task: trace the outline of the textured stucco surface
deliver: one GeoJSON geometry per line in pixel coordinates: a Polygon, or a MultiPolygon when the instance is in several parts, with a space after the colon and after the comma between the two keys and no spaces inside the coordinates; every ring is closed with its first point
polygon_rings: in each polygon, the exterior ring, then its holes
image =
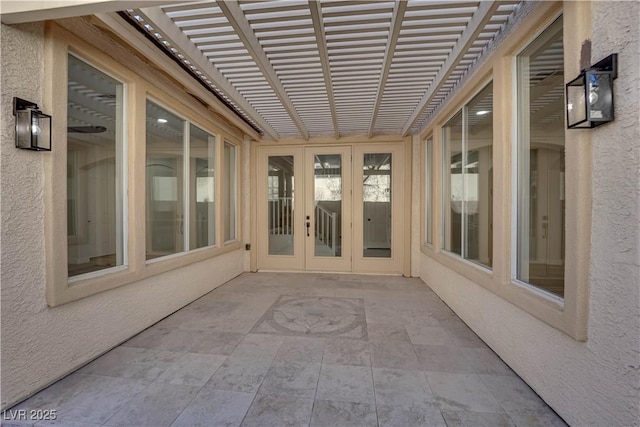
{"type": "Polygon", "coordinates": [[[592,63],[614,52],[619,53],[619,75],[615,83],[616,121],[592,130],[592,175],[593,195],[590,262],[588,341],[578,342],[428,257],[421,254],[421,276],[454,311],[470,326],[572,426],[632,426],[640,423],[640,200],[640,2],[605,2],[592,3],[592,63]]]}
{"type": "MultiPolygon", "coordinates": [[[[48,154],[15,149],[13,137],[12,97],[17,96],[42,104],[43,48],[43,28],[40,24],[1,27],[2,84],[1,180],[1,339],[1,407],[5,408],[30,395],[214,288],[243,272],[243,250],[236,251],[54,308],[49,308],[45,302],[44,179],[44,162],[48,154]]],[[[53,149],[64,149],[64,144],[54,140],[53,149]]],[[[62,185],[60,197],[64,196],[62,185]]]]}

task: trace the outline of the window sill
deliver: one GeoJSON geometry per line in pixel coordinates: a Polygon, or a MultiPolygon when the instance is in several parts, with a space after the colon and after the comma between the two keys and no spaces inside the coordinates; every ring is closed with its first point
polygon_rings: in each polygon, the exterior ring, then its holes
{"type": "Polygon", "coordinates": [[[558,296],[545,291],[529,283],[521,281],[516,279],[512,279],[511,284],[513,287],[520,288],[527,292],[531,293],[547,301],[552,304],[555,304],[558,309],[564,309],[564,298],[558,296]]]}
{"type": "Polygon", "coordinates": [[[144,270],[145,275],[144,278],[149,277],[182,267],[217,256],[242,248],[239,242],[234,242],[234,244],[227,245],[220,247],[201,248],[191,251],[159,258],[151,262],[147,261],[144,270]]]}
{"type": "Polygon", "coordinates": [[[69,286],[72,286],[76,283],[81,283],[90,280],[99,278],[107,275],[111,276],[115,274],[129,270],[129,265],[120,265],[92,272],[82,274],[74,276],[68,277],[69,286]]]}
{"type": "Polygon", "coordinates": [[[170,271],[241,249],[240,242],[236,241],[221,248],[217,247],[203,248],[189,252],[181,253],[155,259],[137,268],[133,266],[121,266],[85,275],[73,277],[57,286],[47,288],[47,302],[50,307],[54,307],[74,301],[99,293],[125,285],[130,284],[170,271]]]}
{"type": "Polygon", "coordinates": [[[494,276],[493,271],[482,267],[449,252],[432,249],[430,256],[441,264],[461,274],[467,278],[488,288],[493,288],[494,276]]]}
{"type": "Polygon", "coordinates": [[[585,341],[587,337],[581,332],[580,321],[574,314],[570,304],[566,300],[538,289],[534,286],[511,278],[503,279],[503,276],[461,258],[442,251],[436,251],[423,245],[421,249],[422,253],[447,268],[463,276],[472,282],[483,287],[495,295],[505,300],[540,320],[578,341],[585,341]]]}

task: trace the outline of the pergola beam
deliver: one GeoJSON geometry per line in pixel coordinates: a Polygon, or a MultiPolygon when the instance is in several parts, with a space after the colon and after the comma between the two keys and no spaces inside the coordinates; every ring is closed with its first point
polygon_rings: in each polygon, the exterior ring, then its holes
{"type": "Polygon", "coordinates": [[[2,0],[0,7],[1,22],[5,24],[14,24],[66,18],[102,13],[119,11],[142,6],[154,6],[179,2],[183,2],[186,0],[134,0],[130,1],[116,0],[33,0],[29,1],[21,0],[2,0]]]}
{"type": "Polygon", "coordinates": [[[278,134],[273,128],[244,97],[228,80],[217,67],[213,64],[160,8],[143,8],[139,10],[145,20],[172,43],[172,45],[182,53],[190,62],[196,66],[212,80],[225,94],[245,112],[270,136],[274,139],[278,140],[278,134]]]}
{"type": "Polygon", "coordinates": [[[261,140],[261,134],[214,95],[208,91],[203,93],[201,85],[191,76],[184,72],[183,68],[171,59],[131,25],[115,13],[109,14],[96,14],[94,24],[122,38],[131,48],[144,56],[183,86],[187,93],[198,94],[202,97],[215,113],[223,117],[231,124],[247,135],[256,140],[261,140]]]}
{"type": "Polygon", "coordinates": [[[377,118],[384,94],[384,91],[394,55],[395,49],[407,6],[407,1],[396,0],[395,2],[388,39],[383,60],[383,66],[378,85],[377,94],[372,113],[368,133],[370,139],[373,135],[377,118]]]}
{"type": "Polygon", "coordinates": [[[330,66],[328,52],[325,35],[324,27],[322,19],[322,11],[321,2],[316,0],[309,0],[309,9],[310,9],[321,63],[324,77],[328,100],[336,139],[339,138],[339,125],[337,117],[333,88],[330,66]]]}
{"type": "Polygon", "coordinates": [[[478,35],[489,21],[500,5],[498,1],[482,1],[480,4],[456,44],[452,49],[445,62],[439,71],[434,81],[429,87],[425,94],[405,125],[402,131],[402,135],[406,136],[422,113],[446,81],[469,48],[473,43],[478,35]]]}
{"type": "Polygon", "coordinates": [[[235,2],[219,1],[215,3],[221,10],[243,43],[245,47],[256,63],[285,109],[303,137],[309,140],[309,134],[302,120],[298,114],[284,87],[278,77],[275,70],[270,62],[257,37],[253,31],[239,4],[235,2]]]}

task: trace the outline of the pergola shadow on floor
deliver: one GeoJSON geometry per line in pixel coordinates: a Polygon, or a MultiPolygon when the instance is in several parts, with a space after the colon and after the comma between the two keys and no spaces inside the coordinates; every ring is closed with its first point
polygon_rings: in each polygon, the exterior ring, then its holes
{"type": "MultiPolygon", "coordinates": [[[[394,426],[565,426],[564,422],[447,307],[421,280],[384,276],[290,273],[247,273],[214,290],[11,410],[56,410],[56,425],[75,426],[394,426]]],[[[49,425],[44,421],[3,422],[3,425],[49,425]]]]}

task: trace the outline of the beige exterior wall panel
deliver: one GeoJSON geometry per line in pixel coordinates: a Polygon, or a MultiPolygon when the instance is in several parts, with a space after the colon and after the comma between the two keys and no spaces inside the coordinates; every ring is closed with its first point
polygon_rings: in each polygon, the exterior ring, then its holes
{"type": "MultiPolygon", "coordinates": [[[[45,241],[46,206],[48,201],[66,197],[66,187],[59,185],[48,186],[46,181],[51,175],[51,153],[20,150],[14,147],[12,97],[16,96],[36,102],[45,113],[53,114],[53,127],[63,122],[60,112],[51,112],[44,93],[44,29],[42,24],[27,24],[8,26],[3,24],[1,29],[2,45],[2,124],[0,172],[1,190],[1,323],[1,407],[5,409],[57,380],[199,297],[244,271],[244,251],[237,249],[212,258],[56,307],[48,307],[46,299],[46,244],[52,248],[55,243],[45,241]]],[[[53,139],[53,150],[65,150],[65,142],[53,139]]],[[[55,216],[65,212],[53,212],[55,216]]]]}
{"type": "MultiPolygon", "coordinates": [[[[572,215],[566,222],[576,240],[566,249],[575,269],[567,272],[567,283],[588,283],[579,288],[589,307],[586,319],[576,319],[586,324],[586,341],[578,341],[494,293],[492,286],[483,286],[455,271],[457,266],[422,252],[420,263],[420,276],[477,334],[571,425],[616,426],[640,425],[640,401],[639,377],[640,343],[640,161],[640,2],[592,2],[591,12],[580,26],[591,26],[591,64],[613,53],[619,53],[619,73],[615,85],[616,121],[592,130],[571,130],[574,143],[588,144],[591,159],[578,158],[577,163],[590,166],[571,173],[573,181],[566,184],[575,190],[573,206],[589,206],[590,215],[572,215]],[[582,199],[590,190],[592,195],[586,202],[582,199]],[[572,223],[570,218],[581,218],[580,223],[572,223]],[[581,254],[586,246],[588,257],[581,254]]],[[[577,66],[579,52],[567,54],[568,61],[577,66]]],[[[508,280],[508,270],[496,267],[495,273],[508,280]]],[[[565,12],[579,6],[579,2],[564,3],[565,12]]],[[[568,162],[572,153],[586,155],[573,147],[567,150],[568,162]]],[[[499,249],[499,255],[503,257],[509,253],[499,249]]],[[[575,29],[575,25],[567,21],[569,28],[575,29]]]]}

